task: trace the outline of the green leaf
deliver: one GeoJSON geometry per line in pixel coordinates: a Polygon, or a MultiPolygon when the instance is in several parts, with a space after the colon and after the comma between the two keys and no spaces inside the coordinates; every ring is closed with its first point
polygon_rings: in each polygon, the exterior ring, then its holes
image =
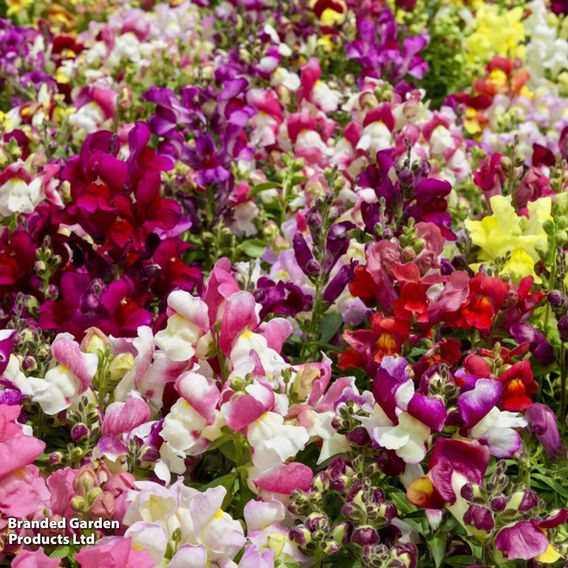
{"type": "Polygon", "coordinates": [[[566,499],[568,499],[568,489],[564,487],[549,477],[541,474],[536,473],[532,473],[531,478],[532,480],[536,480],[547,486],[554,491],[566,499]]]}
{"type": "Polygon", "coordinates": [[[304,176],[298,175],[297,176],[293,176],[291,181],[292,183],[292,185],[298,185],[302,183],[305,183],[309,179],[304,176]]]}
{"type": "Polygon", "coordinates": [[[237,475],[235,472],[233,472],[222,476],[215,479],[209,483],[200,487],[202,491],[209,488],[220,486],[226,487],[228,493],[232,492],[232,491],[237,475]]]}
{"type": "Polygon", "coordinates": [[[428,539],[428,545],[432,555],[436,568],[440,568],[441,567],[445,557],[447,541],[447,534],[443,533],[439,533],[428,539]]]}
{"type": "Polygon", "coordinates": [[[64,545],[55,549],[49,556],[51,558],[69,558],[71,557],[73,552],[71,546],[69,545],[64,545]]]}
{"type": "Polygon", "coordinates": [[[396,505],[398,512],[404,515],[417,511],[416,507],[409,502],[405,494],[399,491],[394,491],[388,495],[389,499],[396,505]]]}
{"type": "Polygon", "coordinates": [[[248,256],[254,258],[258,258],[262,256],[266,248],[266,243],[259,239],[253,239],[242,242],[239,246],[239,249],[248,256]]]}
{"type": "Polygon", "coordinates": [[[361,562],[355,559],[350,555],[333,559],[331,566],[334,568],[361,568],[361,562]]]}
{"type": "Polygon", "coordinates": [[[266,182],[254,186],[250,191],[251,195],[255,196],[260,193],[267,190],[279,188],[280,187],[279,183],[275,182],[266,182]]]}
{"type": "Polygon", "coordinates": [[[320,339],[321,342],[326,343],[334,337],[337,333],[341,326],[343,322],[341,315],[337,312],[330,312],[324,316],[321,320],[319,325],[320,339]]]}
{"type": "Polygon", "coordinates": [[[474,556],[468,555],[457,555],[459,556],[454,556],[446,559],[445,563],[450,566],[466,566],[475,565],[477,560],[474,556]]]}

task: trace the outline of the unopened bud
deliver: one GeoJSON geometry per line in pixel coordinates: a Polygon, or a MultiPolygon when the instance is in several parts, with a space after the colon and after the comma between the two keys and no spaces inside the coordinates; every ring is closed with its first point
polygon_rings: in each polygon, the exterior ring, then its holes
{"type": "Polygon", "coordinates": [[[81,496],[75,495],[70,501],[70,505],[73,510],[77,512],[83,512],[87,510],[86,502],[85,499],[81,496]]]}
{"type": "Polygon", "coordinates": [[[71,430],[71,437],[74,442],[76,442],[84,438],[89,435],[89,430],[87,426],[82,423],[78,423],[73,426],[71,430]]]}
{"type": "Polygon", "coordinates": [[[104,353],[106,346],[110,344],[109,339],[102,331],[94,327],[88,328],[83,339],[81,343],[81,351],[89,353],[96,353],[99,351],[104,353]]]}
{"type": "Polygon", "coordinates": [[[379,541],[379,536],[377,532],[373,527],[369,526],[364,526],[356,528],[351,536],[351,542],[360,546],[363,546],[375,544],[379,541]]]}
{"type": "Polygon", "coordinates": [[[116,356],[110,364],[108,370],[110,379],[114,384],[120,381],[128,371],[132,369],[134,365],[134,358],[133,353],[121,353],[116,356]]]}

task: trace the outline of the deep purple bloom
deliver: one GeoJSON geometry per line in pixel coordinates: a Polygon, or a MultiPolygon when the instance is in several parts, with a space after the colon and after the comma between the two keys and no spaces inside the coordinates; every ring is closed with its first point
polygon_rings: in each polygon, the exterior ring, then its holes
{"type": "Polygon", "coordinates": [[[472,428],[495,407],[499,404],[503,390],[503,385],[498,381],[490,379],[478,379],[473,389],[466,392],[462,393],[457,402],[464,425],[468,429],[472,428]]]}
{"type": "Polygon", "coordinates": [[[378,199],[385,199],[387,211],[397,204],[401,198],[401,193],[399,185],[394,183],[390,175],[391,170],[394,166],[393,153],[393,149],[385,149],[377,153],[376,157],[377,161],[376,165],[370,165],[360,174],[358,182],[361,187],[369,187],[373,188],[378,199]]]}
{"type": "Polygon", "coordinates": [[[217,149],[213,137],[209,134],[197,136],[194,149],[186,147],[184,157],[187,162],[197,173],[196,178],[196,182],[202,185],[225,183],[230,177],[231,173],[225,166],[220,151],[217,149]]]}
{"type": "Polygon", "coordinates": [[[39,316],[39,323],[42,329],[51,329],[61,332],[68,332],[79,338],[88,327],[97,327],[107,334],[117,336],[135,336],[139,326],[152,324],[152,314],[140,306],[136,300],[132,298],[133,288],[131,282],[125,278],[111,282],[106,288],[101,281],[91,279],[90,275],[69,272],[62,276],[60,288],[60,299],[47,301],[41,306],[39,316]]]}
{"type": "Polygon", "coordinates": [[[410,379],[408,372],[408,363],[404,358],[400,357],[385,356],[382,360],[380,366],[377,370],[374,378],[372,390],[374,397],[376,401],[391,420],[397,424],[398,418],[396,414],[397,403],[395,397],[396,392],[401,385],[410,379]]]}
{"type": "Polygon", "coordinates": [[[558,325],[558,329],[560,337],[561,340],[565,342],[568,341],[568,315],[565,315],[559,320],[558,325]]]}
{"type": "Polygon", "coordinates": [[[540,403],[534,403],[525,411],[525,417],[529,424],[531,430],[543,446],[548,456],[552,459],[558,458],[565,450],[559,431],[555,415],[548,406],[540,403]]]}
{"type": "Polygon", "coordinates": [[[306,240],[301,233],[296,233],[293,238],[293,247],[297,263],[305,274],[308,276],[313,276],[319,272],[321,268],[319,264],[314,257],[306,240]]]}
{"type": "Polygon", "coordinates": [[[388,9],[384,9],[376,20],[365,17],[357,17],[357,35],[355,40],[346,46],[347,58],[356,61],[361,67],[361,83],[365,77],[381,78],[387,80],[395,85],[409,76],[421,79],[428,69],[428,64],[419,54],[429,41],[426,34],[408,37],[401,41],[398,37],[398,29],[393,13],[388,9]]]}
{"type": "Polygon", "coordinates": [[[415,218],[415,221],[423,221],[432,223],[438,226],[447,240],[455,240],[455,236],[451,230],[451,216],[447,210],[447,204],[446,197],[451,191],[451,185],[449,182],[432,178],[427,178],[422,180],[416,185],[415,194],[415,204],[406,211],[406,216],[415,218]]]}
{"type": "Polygon", "coordinates": [[[286,282],[280,281],[276,283],[267,277],[261,277],[258,281],[254,294],[256,301],[263,306],[259,314],[262,319],[269,314],[284,315],[293,317],[300,312],[307,311],[312,307],[312,297],[304,293],[300,287],[290,281],[286,282]]]}
{"type": "Polygon", "coordinates": [[[329,230],[326,240],[326,255],[323,267],[325,271],[330,271],[335,265],[342,255],[349,249],[350,239],[348,231],[354,228],[354,224],[348,221],[343,222],[334,224],[329,230]]]}
{"type": "Polygon", "coordinates": [[[550,6],[552,11],[557,15],[568,14],[568,2],[565,0],[551,0],[551,4],[550,6]]]}
{"type": "Polygon", "coordinates": [[[355,263],[347,264],[341,267],[337,273],[327,285],[323,293],[323,299],[326,303],[331,304],[339,297],[345,288],[345,286],[352,280],[355,263]]]}
{"type": "Polygon", "coordinates": [[[523,323],[519,322],[511,326],[509,330],[512,336],[518,344],[529,342],[531,353],[544,364],[547,365],[551,363],[554,359],[554,350],[543,334],[528,323],[523,323]]]}

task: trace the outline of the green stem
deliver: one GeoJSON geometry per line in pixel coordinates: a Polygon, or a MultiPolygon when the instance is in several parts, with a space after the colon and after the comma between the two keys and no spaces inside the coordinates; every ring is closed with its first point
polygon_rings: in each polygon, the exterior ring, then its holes
{"type": "Polygon", "coordinates": [[[309,355],[316,356],[317,352],[317,348],[313,350],[314,345],[317,340],[320,318],[324,310],[321,309],[324,308],[322,297],[323,289],[322,282],[322,278],[320,275],[315,284],[315,290],[313,302],[312,314],[307,333],[306,341],[303,346],[302,350],[301,359],[306,361],[305,357],[309,355]]]}

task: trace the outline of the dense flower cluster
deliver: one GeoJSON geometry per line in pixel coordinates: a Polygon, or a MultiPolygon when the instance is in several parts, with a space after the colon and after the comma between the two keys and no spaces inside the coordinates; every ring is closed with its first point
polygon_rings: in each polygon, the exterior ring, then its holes
{"type": "Polygon", "coordinates": [[[568,7],[564,1],[404,0],[220,1],[210,0],[0,0],[0,562],[21,568],[123,568],[472,567],[568,566],[568,349],[568,7]]]}

